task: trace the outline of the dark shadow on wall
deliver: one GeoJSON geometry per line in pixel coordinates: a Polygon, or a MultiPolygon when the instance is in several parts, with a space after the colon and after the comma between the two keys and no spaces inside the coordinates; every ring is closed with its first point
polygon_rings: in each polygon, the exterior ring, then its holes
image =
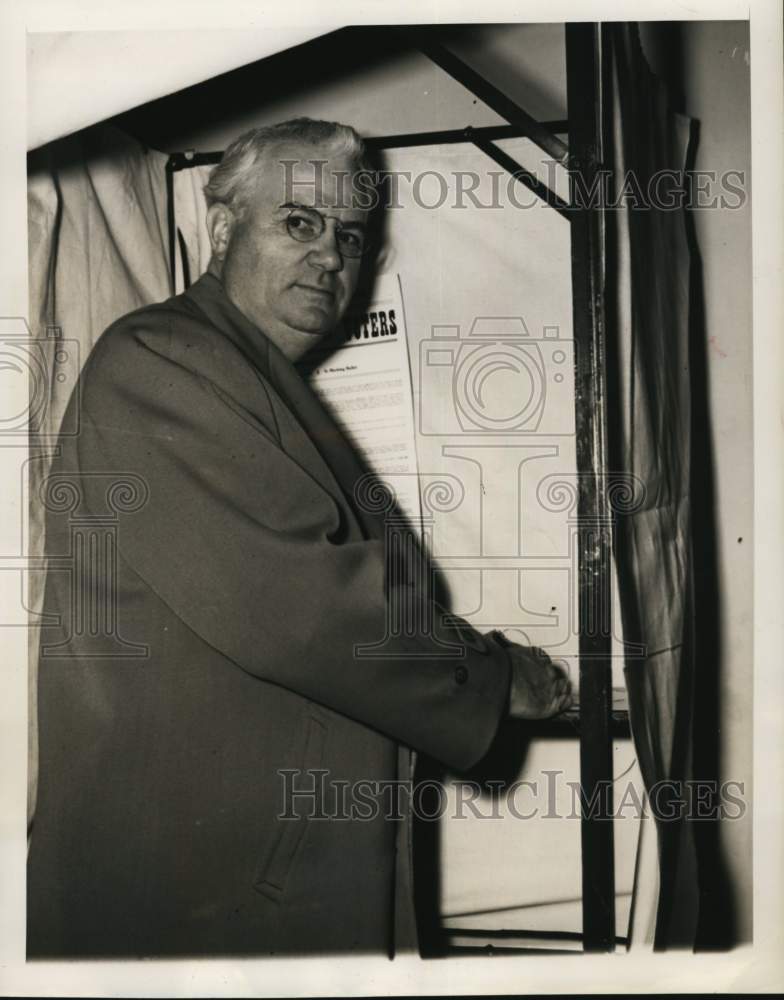
{"type": "MultiPolygon", "coordinates": [[[[719,784],[729,776],[722,774],[722,742],[720,728],[723,709],[718,671],[724,662],[720,624],[725,610],[723,596],[719,588],[718,517],[714,444],[710,406],[708,340],[702,258],[692,211],[684,211],[686,237],[690,253],[689,296],[689,356],[691,391],[691,480],[695,642],[693,730],[693,775],[696,780],[719,784]]],[[[720,797],[717,793],[711,801],[711,819],[691,824],[697,852],[700,904],[695,949],[701,951],[727,951],[739,943],[737,920],[737,893],[747,888],[733,886],[720,841],[720,797]]],[[[666,84],[672,111],[687,114],[684,70],[688,54],[685,48],[683,26],[676,22],[642,26],[643,45],[652,68],[666,84]]],[[[687,177],[695,168],[700,136],[700,122],[693,122],[686,164],[687,177]]]]}
{"type": "MultiPolygon", "coordinates": [[[[728,776],[722,774],[720,721],[722,717],[721,688],[716,669],[724,662],[720,625],[724,612],[723,596],[719,588],[718,531],[715,461],[710,409],[706,318],[703,267],[693,214],[687,210],[685,214],[686,235],[690,250],[691,270],[689,277],[689,358],[692,390],[691,455],[692,537],[695,572],[694,612],[696,635],[694,725],[694,775],[696,780],[719,783],[728,776]]],[[[720,842],[720,799],[717,793],[713,805],[712,817],[707,821],[692,824],[697,849],[700,892],[700,910],[695,946],[697,950],[728,950],[738,943],[738,935],[735,893],[720,842]]],[[[699,123],[695,121],[686,170],[693,170],[699,141],[699,123]]]]}
{"type": "MultiPolygon", "coordinates": [[[[112,120],[116,126],[153,148],[176,153],[196,144],[200,152],[216,151],[218,136],[228,141],[244,129],[269,120],[270,111],[284,98],[288,108],[300,104],[305,114],[314,94],[337,87],[365,94],[370,102],[387,79],[429,69],[438,86],[459,92],[463,89],[419,52],[401,26],[379,25],[371,26],[347,26],[123,112],[112,120]]],[[[562,66],[553,66],[554,80],[545,83],[537,72],[527,69],[524,24],[442,24],[416,27],[457,55],[514,99],[520,99],[524,107],[537,118],[556,119],[563,117],[562,66]],[[514,46],[498,44],[500,35],[506,31],[521,44],[516,59],[514,46]]],[[[455,123],[460,127],[487,123],[487,112],[478,97],[465,104],[466,119],[455,123]]],[[[444,108],[438,103],[433,108],[432,129],[450,127],[438,119],[444,108]]]]}
{"type": "MultiPolygon", "coordinates": [[[[689,358],[691,382],[691,458],[692,538],[694,567],[694,610],[696,653],[694,667],[693,766],[695,780],[719,783],[723,780],[720,724],[723,711],[720,679],[716,673],[724,661],[720,625],[724,611],[724,599],[719,587],[718,526],[715,461],[709,390],[708,340],[702,258],[692,211],[684,212],[686,235],[690,253],[689,296],[689,358]]],[[[700,909],[695,946],[696,950],[727,950],[738,944],[736,893],[723,855],[720,838],[719,794],[714,797],[711,820],[692,824],[697,851],[700,894],[700,909]]],[[[683,40],[683,26],[675,22],[656,26],[655,32],[650,38],[651,62],[667,84],[672,109],[686,114],[684,71],[686,55],[683,40]]],[[[694,120],[686,164],[687,176],[695,167],[700,135],[700,123],[694,120]]]]}
{"type": "MultiPolygon", "coordinates": [[[[691,399],[690,421],[691,441],[689,494],[691,498],[691,538],[694,585],[691,603],[694,628],[693,689],[691,714],[692,756],[691,772],[684,775],[716,789],[710,802],[701,805],[700,821],[688,823],[696,851],[699,912],[695,937],[690,927],[680,930],[677,904],[667,919],[672,922],[666,935],[672,947],[693,947],[700,951],[726,951],[740,943],[737,918],[737,896],[750,887],[733,885],[722,849],[720,819],[722,771],[722,735],[719,730],[723,712],[719,672],[723,662],[721,627],[725,601],[719,587],[718,518],[715,464],[709,389],[708,344],[702,259],[693,215],[688,209],[681,213],[689,252],[689,286],[688,347],[691,399]]],[[[680,24],[640,25],[644,53],[652,70],[666,86],[670,110],[685,114],[683,29],[680,24]]],[[[608,412],[620,412],[620,403],[614,388],[619,382],[617,350],[608,350],[608,412]]],[[[699,122],[693,121],[685,165],[687,178],[694,169],[699,140],[699,122]]],[[[612,293],[606,299],[608,332],[618,328],[612,293]]],[[[607,227],[607,258],[612,261],[617,253],[614,227],[607,227]]],[[[662,894],[677,899],[679,890],[674,880],[662,885],[662,894]]],[[[661,858],[663,871],[676,872],[677,856],[661,858]]],[[[614,453],[611,435],[611,459],[618,468],[622,467],[620,456],[614,453]]],[[[629,634],[638,633],[639,625],[623,620],[629,634]]],[[[688,703],[689,694],[685,692],[677,699],[681,708],[688,703]]],[[[688,882],[688,872],[679,873],[688,882]]]]}

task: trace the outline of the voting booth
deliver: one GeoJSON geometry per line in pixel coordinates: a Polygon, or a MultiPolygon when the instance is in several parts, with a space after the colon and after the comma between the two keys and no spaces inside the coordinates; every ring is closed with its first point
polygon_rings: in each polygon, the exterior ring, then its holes
{"type": "MultiPolygon", "coordinates": [[[[665,91],[648,69],[633,25],[537,25],[511,34],[516,59],[536,65],[538,38],[559,54],[548,119],[531,112],[521,92],[514,98],[478,68],[483,53],[468,31],[344,29],[319,42],[321,52],[365,51],[374,31],[386,60],[426,59],[439,87],[460,92],[449,114],[436,113],[431,126],[391,131],[376,119],[367,142],[393,184],[374,264],[359,302],[328,350],[308,359],[305,375],[388,490],[432,559],[438,589],[450,611],[486,631],[541,648],[566,667],[579,693],[575,707],[557,720],[509,728],[475,776],[483,793],[467,795],[464,778],[421,758],[416,765],[435,791],[432,820],[414,824],[414,868],[420,943],[424,955],[522,949],[596,950],[691,943],[696,916],[696,878],[690,834],[681,823],[654,822],[644,803],[659,782],[689,777],[694,640],[690,604],[688,294],[681,279],[689,260],[680,212],[635,214],[621,195],[627,170],[643,177],[684,166],[690,123],[669,111],[665,91]]],[[[203,183],[224,149],[208,127],[191,147],[158,149],[140,138],[147,103],[168,91],[129,95],[121,107],[101,107],[51,134],[42,118],[32,131],[30,169],[31,329],[39,340],[46,376],[42,428],[54,434],[80,366],[103,329],[121,314],[185,289],[209,261],[203,183]]],[[[362,92],[342,93],[340,70],[328,82],[340,97],[332,114],[318,88],[296,91],[292,104],[300,114],[346,120],[362,92]]],[[[47,467],[48,451],[32,454],[29,475],[32,554],[42,551],[42,522],[34,499],[47,467]]],[[[276,55],[239,45],[233,66],[259,66],[261,57],[301,66],[303,37],[296,36],[276,55]]],[[[209,94],[209,76],[231,68],[228,63],[167,85],[181,101],[209,94]]],[[[238,78],[248,126],[281,119],[279,94],[253,105],[238,78]]],[[[159,130],[168,108],[159,99],[146,127],[159,130]]],[[[40,600],[42,573],[30,580],[31,608],[40,600]]],[[[233,73],[215,82],[225,101],[233,73]]],[[[375,66],[353,69],[372,81],[375,66]]]]}

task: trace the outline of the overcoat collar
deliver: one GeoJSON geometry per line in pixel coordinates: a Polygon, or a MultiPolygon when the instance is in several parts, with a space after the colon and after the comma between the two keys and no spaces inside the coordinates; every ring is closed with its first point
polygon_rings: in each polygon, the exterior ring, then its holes
{"type": "Polygon", "coordinates": [[[319,477],[326,486],[338,487],[359,520],[364,533],[370,537],[383,535],[383,525],[378,516],[362,509],[356,499],[357,482],[369,471],[325,408],[294,366],[268,337],[245,316],[230,300],[218,278],[206,272],[185,293],[222,333],[234,343],[270,383],[277,392],[316,449],[319,459],[319,477]]]}

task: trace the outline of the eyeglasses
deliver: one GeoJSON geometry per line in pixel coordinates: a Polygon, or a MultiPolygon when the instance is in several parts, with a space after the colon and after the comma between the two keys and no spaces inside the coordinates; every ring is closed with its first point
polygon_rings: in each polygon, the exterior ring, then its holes
{"type": "MultiPolygon", "coordinates": [[[[286,220],[287,233],[298,242],[306,243],[314,241],[322,235],[326,227],[326,218],[316,209],[299,206],[292,206],[286,220]]],[[[335,231],[337,246],[342,257],[359,258],[369,249],[370,243],[366,231],[359,225],[343,225],[337,221],[335,231]]]]}

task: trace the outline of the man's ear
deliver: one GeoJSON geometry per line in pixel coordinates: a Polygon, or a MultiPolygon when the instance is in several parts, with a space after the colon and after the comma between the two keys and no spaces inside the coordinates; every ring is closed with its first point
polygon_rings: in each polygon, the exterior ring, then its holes
{"type": "Polygon", "coordinates": [[[213,259],[222,264],[225,257],[237,219],[231,209],[223,203],[214,203],[208,210],[206,216],[206,224],[211,246],[213,259]]]}

